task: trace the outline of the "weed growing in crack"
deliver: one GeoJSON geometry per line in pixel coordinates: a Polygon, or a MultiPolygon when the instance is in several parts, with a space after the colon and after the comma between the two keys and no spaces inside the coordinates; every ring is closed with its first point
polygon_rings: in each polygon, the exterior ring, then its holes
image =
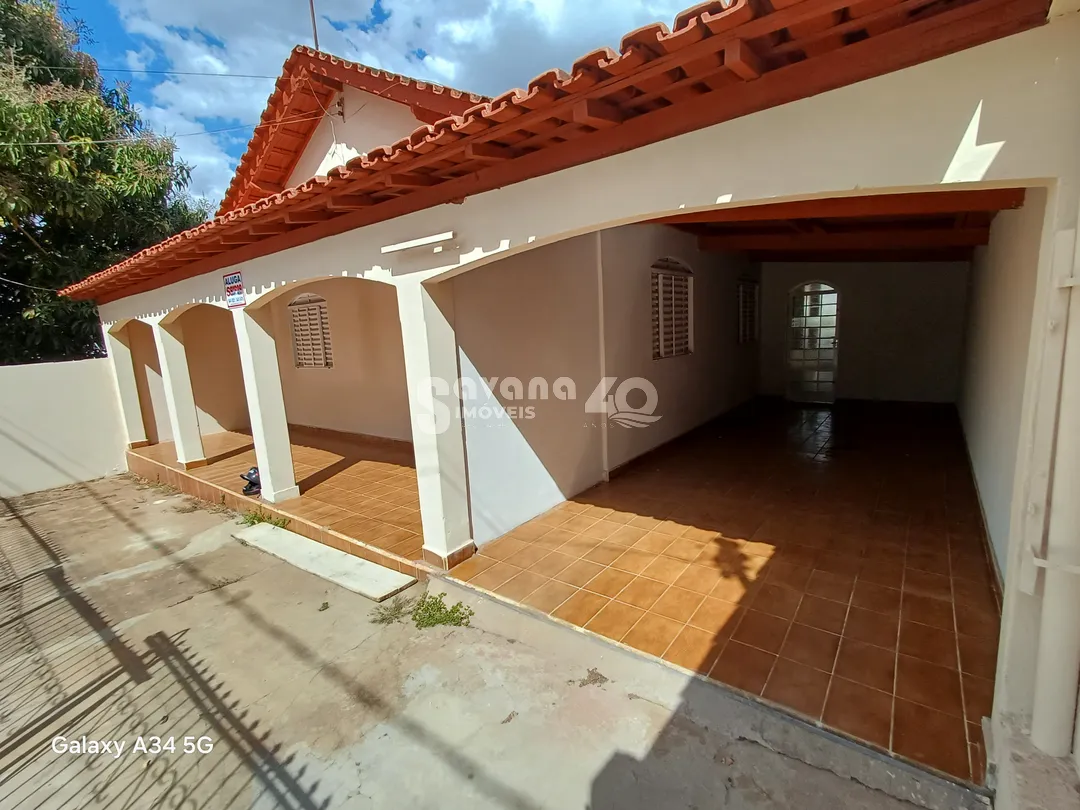
{"type": "Polygon", "coordinates": [[[460,626],[469,626],[471,618],[475,613],[472,609],[463,605],[460,601],[448,607],[444,600],[446,594],[442,593],[436,596],[429,593],[425,593],[419,597],[412,611],[412,616],[415,626],[420,629],[439,625],[460,626]]]}
{"type": "Polygon", "coordinates": [[[376,605],[372,611],[371,624],[388,625],[403,621],[414,609],[414,599],[397,595],[390,600],[376,605]]]}
{"type": "Polygon", "coordinates": [[[261,510],[253,510],[245,513],[241,519],[243,524],[247,526],[252,526],[265,523],[281,528],[286,528],[289,523],[289,519],[284,517],[273,517],[267,513],[261,510]]]}

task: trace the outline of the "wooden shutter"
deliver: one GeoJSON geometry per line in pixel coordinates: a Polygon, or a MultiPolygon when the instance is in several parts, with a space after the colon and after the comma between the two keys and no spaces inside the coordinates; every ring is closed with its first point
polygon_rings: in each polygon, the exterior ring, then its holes
{"type": "Polygon", "coordinates": [[[690,354],[693,350],[692,341],[692,276],[690,270],[676,259],[663,258],[654,263],[651,283],[652,335],[652,355],[654,359],[690,354]]]}

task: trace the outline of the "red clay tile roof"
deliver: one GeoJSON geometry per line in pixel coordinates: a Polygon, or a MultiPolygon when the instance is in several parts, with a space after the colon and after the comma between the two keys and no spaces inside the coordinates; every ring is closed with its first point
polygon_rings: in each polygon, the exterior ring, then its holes
{"type": "Polygon", "coordinates": [[[431,121],[461,113],[489,98],[372,68],[303,46],[297,46],[283,64],[282,71],[217,213],[221,215],[282,190],[310,138],[335,94],[347,85],[409,106],[420,119],[431,121]]]}
{"type": "Polygon", "coordinates": [[[420,128],[404,139],[372,151],[303,184],[248,203],[145,250],[62,291],[69,297],[107,302],[322,238],[610,155],[918,63],[1045,23],[1049,0],[771,0],[702,3],[678,15],[673,30],[658,22],[625,35],[619,52],[601,48],[576,60],[569,74],[553,69],[533,79],[526,90],[516,89],[420,128]]]}

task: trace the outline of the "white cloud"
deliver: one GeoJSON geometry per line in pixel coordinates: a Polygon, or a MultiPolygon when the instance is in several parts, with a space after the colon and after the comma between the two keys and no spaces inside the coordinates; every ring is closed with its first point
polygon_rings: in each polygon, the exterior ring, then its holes
{"type": "MultiPolygon", "coordinates": [[[[659,19],[667,23],[693,0],[429,0],[382,0],[381,7],[390,17],[371,29],[373,4],[368,0],[316,0],[321,49],[383,69],[494,96],[554,67],[569,68],[575,57],[604,45],[616,48],[623,33],[659,19]]],[[[298,0],[112,0],[128,33],[140,37],[144,45],[126,55],[130,67],[142,66],[159,56],[155,68],[164,65],[173,70],[276,75],[294,45],[312,43],[308,3],[298,0]]],[[[144,113],[149,123],[172,134],[196,133],[257,122],[274,80],[172,76],[155,85],[144,113]]],[[[248,131],[181,137],[177,141],[182,158],[194,166],[192,192],[209,197],[215,205],[226,188],[238,155],[250,136],[248,131]]]]}

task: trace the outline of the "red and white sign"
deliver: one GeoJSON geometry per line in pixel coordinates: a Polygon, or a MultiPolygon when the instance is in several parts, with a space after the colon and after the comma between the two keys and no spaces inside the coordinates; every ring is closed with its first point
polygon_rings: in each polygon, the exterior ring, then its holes
{"type": "Polygon", "coordinates": [[[242,276],[241,272],[236,272],[224,275],[223,279],[227,305],[230,308],[239,308],[246,305],[246,300],[242,276]]]}

